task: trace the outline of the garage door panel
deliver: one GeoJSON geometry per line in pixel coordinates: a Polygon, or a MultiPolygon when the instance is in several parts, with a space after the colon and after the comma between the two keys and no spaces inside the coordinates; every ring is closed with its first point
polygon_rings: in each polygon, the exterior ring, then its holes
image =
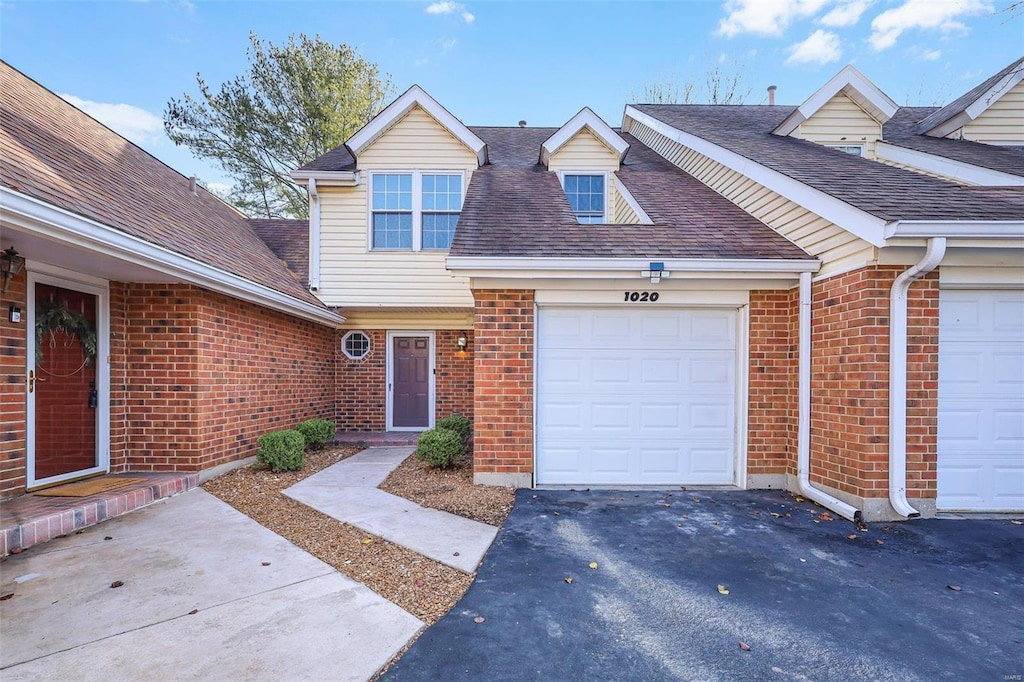
{"type": "Polygon", "coordinates": [[[728,484],[733,482],[735,427],[736,343],[736,312],[732,310],[578,310],[542,309],[538,321],[537,362],[537,483],[544,485],[595,485],[728,484]]]}

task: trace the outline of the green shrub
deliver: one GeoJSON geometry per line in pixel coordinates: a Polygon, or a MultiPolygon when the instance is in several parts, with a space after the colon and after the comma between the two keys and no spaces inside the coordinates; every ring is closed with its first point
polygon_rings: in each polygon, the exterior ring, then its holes
{"type": "Polygon", "coordinates": [[[432,468],[446,468],[455,464],[463,452],[463,442],[458,433],[443,429],[431,429],[421,433],[418,439],[416,452],[418,459],[425,462],[432,468]]]}
{"type": "Polygon", "coordinates": [[[306,444],[311,450],[319,450],[323,448],[325,444],[334,438],[336,431],[334,422],[322,419],[312,419],[303,422],[297,425],[296,429],[304,436],[306,444]]]}
{"type": "Polygon", "coordinates": [[[468,442],[472,434],[472,422],[467,418],[457,413],[436,421],[436,428],[456,432],[460,437],[464,443],[468,442]]]}
{"type": "Polygon", "coordinates": [[[305,439],[301,432],[294,430],[285,430],[265,434],[258,439],[259,449],[257,453],[257,461],[268,466],[275,472],[296,470],[302,467],[304,459],[305,439]]]}

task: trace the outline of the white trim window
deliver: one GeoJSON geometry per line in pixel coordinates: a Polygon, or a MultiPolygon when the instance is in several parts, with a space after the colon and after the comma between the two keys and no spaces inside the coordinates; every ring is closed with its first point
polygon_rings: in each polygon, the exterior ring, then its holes
{"type": "Polygon", "coordinates": [[[370,175],[370,248],[376,250],[446,250],[450,248],[464,200],[465,180],[463,171],[426,171],[414,170],[401,172],[375,172],[370,175]]]}
{"type": "Polygon", "coordinates": [[[355,330],[345,334],[342,340],[342,348],[343,352],[349,359],[356,360],[362,360],[369,352],[372,346],[370,336],[361,331],[355,330]]]}
{"type": "Polygon", "coordinates": [[[567,172],[562,175],[562,183],[567,199],[574,214],[580,224],[595,224],[607,222],[607,178],[605,173],[567,172]]]}
{"type": "Polygon", "coordinates": [[[855,145],[839,144],[827,144],[828,147],[855,156],[864,156],[864,146],[859,144],[855,145]]]}

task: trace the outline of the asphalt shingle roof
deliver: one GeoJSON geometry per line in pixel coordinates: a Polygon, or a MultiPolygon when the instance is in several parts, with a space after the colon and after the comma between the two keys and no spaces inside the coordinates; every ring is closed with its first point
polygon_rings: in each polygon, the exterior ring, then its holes
{"type": "Polygon", "coordinates": [[[774,135],[771,131],[796,108],[789,106],[753,105],[643,105],[635,105],[638,110],[679,130],[690,133],[812,187],[885,220],[971,220],[975,219],[1016,220],[1024,218],[1018,205],[954,183],[855,156],[808,141],[786,136],[774,135]]]}
{"type": "Polygon", "coordinates": [[[302,301],[322,306],[254,232],[245,216],[199,186],[193,194],[185,177],[0,60],[0,181],[4,186],[206,264],[276,290],[302,301]]]}
{"type": "Polygon", "coordinates": [[[282,260],[304,286],[308,286],[309,244],[309,221],[304,219],[249,219],[249,225],[267,246],[282,260]]]}
{"type": "Polygon", "coordinates": [[[924,134],[963,112],[1002,79],[1016,69],[1024,68],[1024,57],[1016,60],[994,75],[943,107],[936,110],[921,120],[916,132],[924,134]]]}

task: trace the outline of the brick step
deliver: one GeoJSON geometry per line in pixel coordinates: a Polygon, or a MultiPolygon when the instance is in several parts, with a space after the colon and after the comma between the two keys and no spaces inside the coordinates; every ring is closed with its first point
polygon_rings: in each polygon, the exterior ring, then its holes
{"type": "Polygon", "coordinates": [[[143,507],[162,499],[190,490],[198,485],[198,473],[156,473],[144,472],[113,475],[109,478],[145,478],[144,482],[120,489],[85,497],[46,497],[30,494],[4,501],[0,510],[0,557],[18,552],[143,507]]]}

